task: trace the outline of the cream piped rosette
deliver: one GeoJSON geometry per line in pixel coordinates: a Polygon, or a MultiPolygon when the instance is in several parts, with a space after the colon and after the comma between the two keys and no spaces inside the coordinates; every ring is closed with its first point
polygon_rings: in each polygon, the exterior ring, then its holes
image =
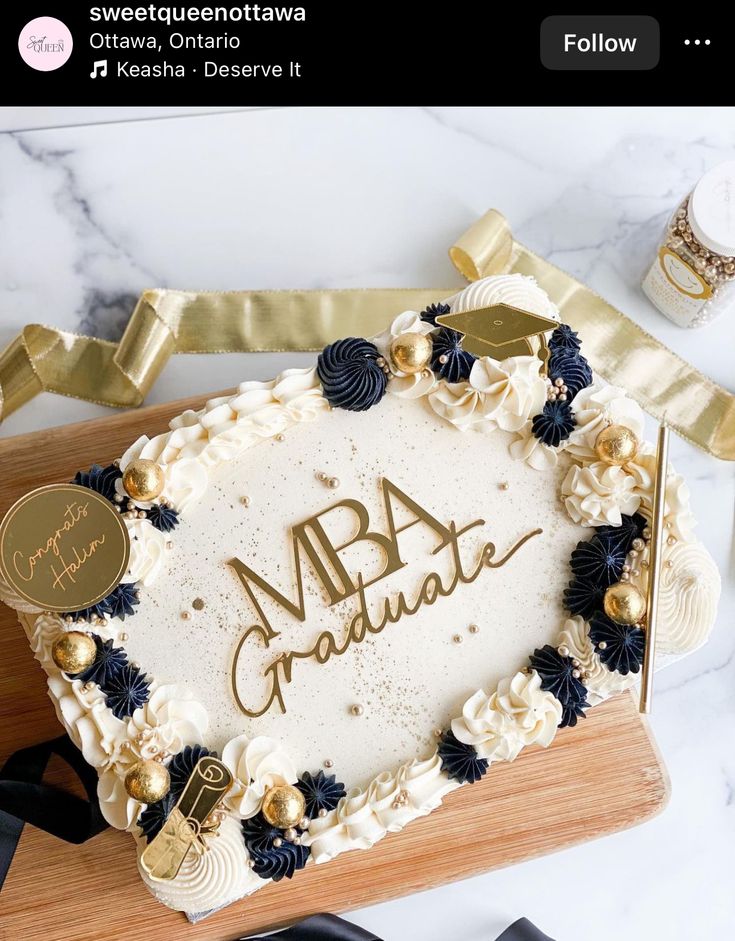
{"type": "MultiPolygon", "coordinates": [[[[667,470],[665,496],[664,523],[668,535],[673,535],[676,539],[687,541],[693,538],[693,531],[696,521],[690,509],[690,493],[688,485],[682,476],[676,473],[670,464],[667,470]]],[[[640,497],[641,505],[650,514],[653,496],[653,483],[655,476],[655,449],[644,445],[634,461],[625,466],[633,481],[633,492],[640,497]]]]}
{"type": "Polygon", "coordinates": [[[632,673],[625,675],[608,669],[599,658],[589,637],[589,629],[587,623],[578,615],[565,620],[558,638],[558,647],[567,647],[569,656],[580,660],[580,669],[585,675],[584,684],[587,690],[587,699],[591,706],[597,705],[611,696],[630,688],[637,682],[638,676],[632,673]]]}
{"type": "Polygon", "coordinates": [[[522,747],[533,744],[547,747],[554,738],[562,713],[560,704],[550,693],[542,689],[540,676],[534,671],[519,671],[512,677],[501,680],[496,690],[487,701],[489,710],[498,712],[506,722],[506,733],[511,741],[510,750],[511,760],[516,757],[522,747]]]}
{"type": "Polygon", "coordinates": [[[250,894],[267,883],[253,872],[238,820],[226,815],[215,834],[204,836],[205,848],[201,853],[190,849],[175,878],[166,881],[152,880],[140,863],[140,857],[146,845],[142,839],[138,847],[138,867],[142,880],[156,899],[174,910],[192,913],[202,913],[218,908],[250,894]]]}
{"type": "Polygon", "coordinates": [[[557,465],[558,459],[557,449],[547,445],[533,435],[531,431],[531,424],[529,420],[519,432],[517,436],[509,445],[509,451],[513,459],[527,464],[535,470],[540,471],[550,471],[557,465]]]}
{"type": "Polygon", "coordinates": [[[482,397],[480,392],[472,387],[467,383],[453,383],[441,382],[428,396],[428,403],[437,415],[461,431],[465,431],[471,428],[475,430],[486,431],[492,430],[493,424],[485,418],[482,411],[482,397]]]}
{"type": "Polygon", "coordinates": [[[632,475],[623,468],[598,461],[586,466],[572,465],[562,483],[561,492],[570,518],[575,522],[586,527],[605,525],[619,526],[622,521],[622,515],[632,515],[638,510],[643,499],[632,475]]]}
{"type": "Polygon", "coordinates": [[[119,759],[127,738],[125,723],[115,717],[111,710],[107,707],[104,695],[95,684],[85,684],[80,680],[68,680],[65,674],[60,673],[48,677],[48,690],[59,720],[76,746],[80,749],[86,762],[97,769],[108,769],[119,759]]]}
{"type": "Polygon", "coordinates": [[[164,684],[154,689],[145,705],[135,710],[127,724],[126,733],[132,750],[142,759],[165,757],[176,754],[188,745],[193,745],[203,741],[209,727],[208,713],[205,708],[186,687],[178,684],[164,684]]]}
{"type": "Polygon", "coordinates": [[[232,813],[242,819],[253,817],[259,812],[266,792],[269,788],[278,785],[295,783],[298,778],[296,769],[288,755],[278,742],[266,736],[258,736],[252,739],[245,735],[240,735],[230,740],[224,747],[221,759],[233,775],[233,783],[226,797],[226,803],[232,813]]]}
{"type": "Polygon", "coordinates": [[[160,575],[165,562],[166,548],[166,535],[145,519],[125,519],[125,524],[127,528],[130,541],[130,553],[127,571],[123,579],[123,583],[137,583],[143,586],[148,586],[154,583],[160,575]]]}
{"type": "Polygon", "coordinates": [[[602,383],[598,378],[589,386],[579,391],[570,404],[577,424],[564,445],[564,450],[579,460],[590,463],[597,461],[595,445],[599,433],[609,425],[615,424],[627,427],[641,440],[644,432],[644,414],[638,403],[628,396],[624,389],[602,383]]]}

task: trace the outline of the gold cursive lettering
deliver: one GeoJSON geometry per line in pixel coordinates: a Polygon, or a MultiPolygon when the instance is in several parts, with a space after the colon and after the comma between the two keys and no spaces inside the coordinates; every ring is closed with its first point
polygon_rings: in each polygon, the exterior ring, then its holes
{"type": "Polygon", "coordinates": [[[465,571],[459,545],[459,538],[482,521],[477,521],[458,531],[454,522],[445,528],[446,536],[433,551],[434,555],[449,544],[452,553],[453,573],[446,585],[437,572],[427,574],[414,600],[410,603],[403,592],[399,592],[392,606],[389,598],[383,601],[381,618],[375,624],[371,619],[365,588],[374,582],[364,583],[361,573],[356,576],[356,591],[358,595],[358,610],[348,625],[344,641],[340,644],[330,631],[322,631],[313,645],[307,650],[284,653],[267,665],[263,673],[268,692],[261,707],[248,708],[241,697],[238,686],[238,666],[245,643],[252,636],[259,636],[267,649],[272,636],[279,636],[271,628],[258,625],[248,628],[236,647],[231,673],[233,693],[238,707],[246,715],[254,718],[263,715],[277,702],[282,712],[286,712],[283,690],[283,685],[291,682],[294,661],[312,659],[323,665],[333,656],[341,656],[354,644],[362,643],[368,633],[378,635],[390,624],[395,624],[404,616],[413,616],[424,606],[431,606],[441,597],[449,597],[460,584],[469,584],[475,581],[484,569],[497,569],[507,563],[525,543],[543,532],[539,528],[524,535],[499,559],[495,560],[496,546],[491,542],[485,543],[478,560],[470,571],[465,571]]]}
{"type": "Polygon", "coordinates": [[[56,558],[60,556],[59,544],[62,537],[71,531],[80,520],[87,517],[89,503],[81,504],[74,502],[66,506],[63,523],[53,534],[49,536],[45,543],[37,548],[26,558],[22,552],[16,551],[13,556],[13,563],[16,573],[24,582],[29,582],[33,579],[37,565],[51,552],[56,558]]]}
{"type": "Polygon", "coordinates": [[[59,561],[63,567],[58,571],[53,563],[50,564],[51,571],[54,576],[53,587],[66,590],[63,580],[67,577],[71,583],[76,583],[75,575],[105,542],[105,535],[91,540],[88,546],[82,550],[81,556],[77,547],[73,548],[74,559],[67,564],[60,552],[58,554],[59,561]]]}

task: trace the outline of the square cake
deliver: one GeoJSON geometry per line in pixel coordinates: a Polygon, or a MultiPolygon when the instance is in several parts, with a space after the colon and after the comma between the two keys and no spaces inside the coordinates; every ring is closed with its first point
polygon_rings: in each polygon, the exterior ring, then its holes
{"type": "MultiPolygon", "coordinates": [[[[235,393],[178,416],[164,435],[139,438],[113,465],[84,468],[43,515],[54,537],[41,543],[0,541],[1,597],[18,611],[62,725],[99,775],[98,797],[106,820],[137,840],[141,878],[160,902],[191,915],[212,910],[350,850],[365,849],[439,807],[446,793],[477,780],[527,747],[551,745],[558,728],[583,722],[588,709],[634,684],[644,655],[655,450],[643,440],[644,416],[633,398],[593,375],[578,335],[560,321],[558,309],[531,278],[507,274],[484,279],[421,312],[403,312],[380,337],[342,339],[325,348],[312,368],[287,370],[271,382],[244,382],[235,393]],[[479,312],[502,331],[524,313],[536,327],[528,336],[518,330],[511,355],[471,352],[456,327],[479,312]],[[94,604],[79,601],[76,576],[94,567],[100,580],[94,604]],[[39,604],[43,584],[62,590],[71,603],[39,604]],[[104,539],[83,528],[107,513],[104,539]]],[[[693,532],[687,485],[669,468],[657,640],[659,660],[693,651],[705,641],[714,620],[720,585],[717,568],[693,532]]]]}

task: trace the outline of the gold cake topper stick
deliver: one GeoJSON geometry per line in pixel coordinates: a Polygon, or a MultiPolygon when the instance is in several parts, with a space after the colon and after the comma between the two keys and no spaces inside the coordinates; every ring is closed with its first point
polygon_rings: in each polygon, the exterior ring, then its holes
{"type": "Polygon", "coordinates": [[[436,323],[462,333],[464,349],[477,356],[489,356],[495,359],[504,359],[511,356],[535,354],[530,341],[532,337],[538,337],[540,345],[538,355],[542,362],[542,370],[546,375],[549,352],[545,334],[559,326],[556,321],[507,304],[496,304],[488,307],[441,315],[436,318],[436,323]]]}
{"type": "Polygon", "coordinates": [[[160,831],[143,852],[139,863],[152,880],[165,881],[175,878],[190,850],[195,847],[202,834],[211,830],[206,825],[207,820],[220,803],[232,782],[232,777],[227,767],[214,756],[204,756],[196,765],[179,800],[160,831]]]}
{"type": "Polygon", "coordinates": [[[647,621],[639,709],[641,713],[650,713],[652,704],[657,621],[658,615],[658,599],[663,546],[665,503],[669,440],[669,429],[664,422],[659,428],[656,457],[656,472],[655,476],[652,511],[649,577],[647,597],[647,621]]]}

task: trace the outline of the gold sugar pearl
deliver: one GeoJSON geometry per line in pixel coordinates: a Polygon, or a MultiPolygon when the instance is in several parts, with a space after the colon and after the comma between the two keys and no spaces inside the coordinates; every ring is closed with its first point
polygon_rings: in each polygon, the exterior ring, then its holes
{"type": "Polygon", "coordinates": [[[129,639],[129,635],[125,632],[124,632],[119,635],[119,639],[121,643],[125,643],[129,639]]]}
{"type": "Polygon", "coordinates": [[[275,440],[278,442],[283,442],[285,439],[285,435],[282,433],[280,433],[275,436],[275,440]]]}
{"type": "Polygon", "coordinates": [[[328,475],[324,472],[319,472],[316,476],[318,480],[322,482],[326,482],[328,479],[328,475]]]}
{"type": "Polygon", "coordinates": [[[326,759],[325,759],[323,763],[325,768],[331,768],[334,766],[334,762],[332,759],[328,758],[326,759]]]}
{"type": "Polygon", "coordinates": [[[251,500],[249,496],[245,495],[240,498],[240,503],[245,507],[249,507],[251,502],[251,500]]]}
{"type": "Polygon", "coordinates": [[[472,634],[478,634],[480,629],[478,625],[473,623],[469,625],[469,632],[472,634]]]}
{"type": "Polygon", "coordinates": [[[459,634],[455,634],[453,638],[454,643],[459,644],[463,643],[463,637],[459,634]]]}
{"type": "Polygon", "coordinates": [[[350,710],[352,715],[358,717],[364,715],[364,708],[362,704],[353,704],[350,710]]]}
{"type": "Polygon", "coordinates": [[[676,545],[677,539],[675,536],[672,535],[667,538],[667,544],[670,546],[676,545]]]}
{"type": "Polygon", "coordinates": [[[192,617],[190,612],[185,610],[181,612],[181,618],[184,620],[188,620],[192,617]]]}
{"type": "Polygon", "coordinates": [[[335,477],[330,477],[327,482],[327,486],[331,489],[337,489],[340,485],[339,479],[335,477]]]}
{"type": "Polygon", "coordinates": [[[509,482],[505,481],[504,481],[499,484],[499,489],[502,491],[508,491],[510,487],[510,486],[509,482]]]}

